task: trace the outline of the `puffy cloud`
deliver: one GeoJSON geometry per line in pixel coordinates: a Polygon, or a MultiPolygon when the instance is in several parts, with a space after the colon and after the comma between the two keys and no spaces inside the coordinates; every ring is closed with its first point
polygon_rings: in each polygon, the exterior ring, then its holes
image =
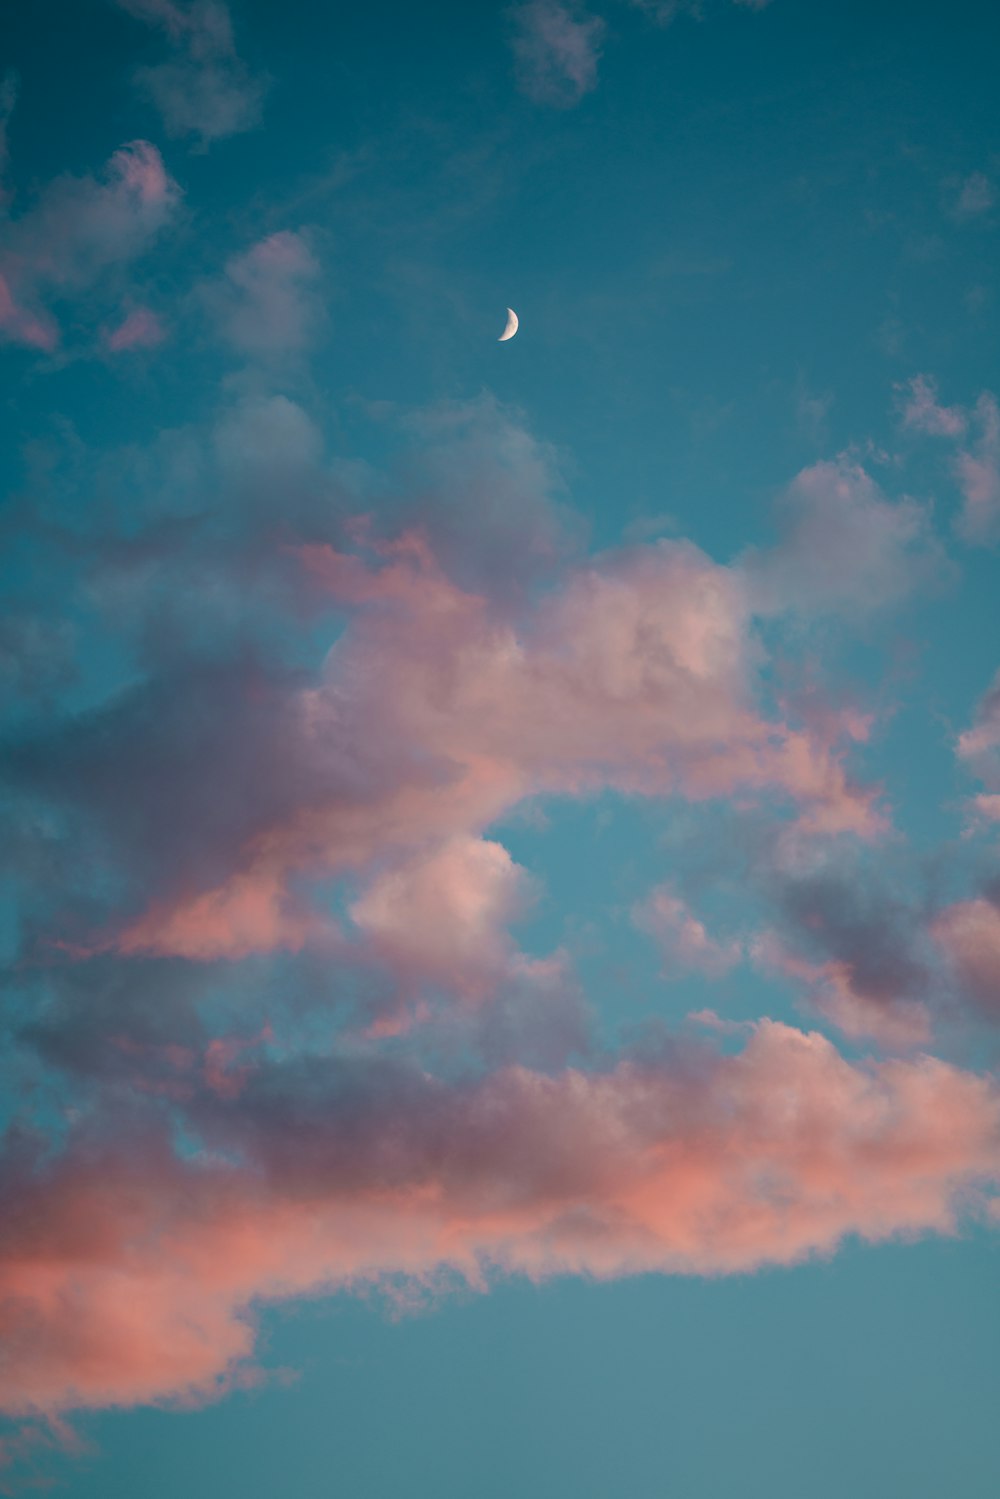
{"type": "Polygon", "coordinates": [[[199,293],[225,340],[238,351],[256,358],[301,352],[308,345],[323,320],[323,307],[318,290],[320,267],[302,234],[281,230],[227,261],[223,278],[203,285],[199,293]]]}
{"type": "Polygon", "coordinates": [[[933,934],[953,964],[963,988],[991,1017],[1000,1020],[1000,906],[993,900],[979,896],[974,899],[953,904],[940,912],[933,925],[933,934]]]}
{"type": "MultiPolygon", "coordinates": [[[[258,831],[223,856],[236,862],[230,881],[161,913],[162,933],[180,930],[207,899],[214,909],[228,910],[233,891],[274,890],[294,874],[351,871],[377,858],[407,855],[433,838],[475,835],[527,797],[543,794],[581,795],[606,787],[646,795],[680,794],[699,800],[739,791],[779,797],[798,807],[803,827],[873,836],[882,828],[873,793],[851,784],[834,744],[816,732],[766,720],[753,707],[750,689],[754,651],[739,578],[684,543],[663,543],[603,559],[572,574],[562,588],[536,606],[518,628],[448,580],[420,537],[410,535],[384,547],[380,565],[326,546],[302,548],[302,563],[321,589],[353,614],[328,659],[322,682],[291,698],[280,720],[288,767],[311,767],[298,789],[280,770],[276,797],[290,808],[281,820],[258,819],[258,831]]],[[[35,751],[26,761],[37,775],[45,756],[35,751]]],[[[271,802],[257,795],[258,812],[271,802]]]]}
{"type": "Polygon", "coordinates": [[[175,136],[196,135],[201,145],[251,129],[258,123],[268,80],[252,73],[236,52],[229,8],[219,0],[115,0],[121,9],[166,33],[175,52],[170,61],[136,70],[136,84],[158,109],[168,133],[175,136]]]}
{"type": "Polygon", "coordinates": [[[783,944],[773,932],[764,932],[756,940],[752,948],[757,962],[767,971],[779,972],[805,988],[810,1009],[852,1040],[872,1039],[889,1051],[926,1045],[931,1035],[930,1013],[926,1004],[865,982],[855,954],[849,959],[836,958],[817,963],[802,957],[783,944]]]}
{"type": "Polygon", "coordinates": [[[351,905],[350,916],[377,954],[399,971],[408,983],[436,982],[474,999],[497,984],[509,971],[517,958],[506,928],[526,902],[529,878],[498,842],[459,834],[378,874],[351,905]]]}
{"type": "MultiPolygon", "coordinates": [[[[440,498],[425,528],[379,528],[333,500],[322,434],[304,409],[280,394],[254,394],[229,405],[206,432],[171,434],[144,458],[148,475],[191,495],[136,536],[134,504],[119,534],[74,535],[74,559],[98,557],[86,583],[107,617],[140,645],[141,679],[87,712],[24,727],[3,744],[3,767],[27,811],[8,857],[31,885],[16,1025],[18,1066],[42,1069],[66,1126],[39,1148],[9,1131],[0,1163],[0,1333],[13,1353],[0,1372],[0,1401],[14,1414],[207,1397],[253,1376],[254,1312],[262,1302],[409,1277],[421,1283],[457,1275],[479,1285],[500,1274],[732,1273],[831,1252],[843,1238],[951,1231],[997,1167],[998,1098],[993,1083],[930,1058],[851,1064],[824,1038],[762,1021],[736,1055],[674,1039],[624,1056],[599,1052],[564,953],[540,959],[519,950],[511,933],[532,885],[490,828],[528,798],[601,792],[776,807],[783,834],[810,850],[828,834],[877,835],[876,795],[847,774],[844,741],[861,733],[843,714],[790,723],[766,707],[769,658],[754,628],[754,581],[747,566],[720,567],[693,545],[670,540],[572,560],[550,508],[557,460],[495,402],[440,407],[410,423],[423,456],[398,465],[391,483],[440,498]],[[549,559],[521,590],[452,522],[463,496],[517,496],[526,490],[510,555],[549,559]]],[[[778,922],[786,968],[833,1024],[898,1045],[916,1040],[925,976],[906,921],[892,907],[801,884],[778,922]]],[[[668,887],[658,889],[635,915],[675,962],[722,974],[740,949],[718,941],[668,887]]],[[[847,506],[892,507],[862,487],[847,506]]]]}
{"type": "Polygon", "coordinates": [[[954,1229],[958,1206],[999,1173],[1000,1100],[992,1082],[931,1058],[852,1065],[821,1037],[763,1021],[736,1056],[701,1049],[669,1060],[621,1059],[595,1071],[543,1074],[514,1066],[473,1082],[447,1084],[399,1064],[361,1060],[258,1069],[236,1089],[206,1089],[188,1115],[208,1147],[200,1156],[176,1157],[158,1132],[131,1128],[129,1143],[85,1135],[60,1153],[33,1160],[26,1150],[7,1156],[0,1183],[0,1319],[10,1356],[0,1373],[0,1403],[14,1414],[212,1396],[249,1373],[255,1303],[400,1275],[422,1279],[449,1271],[477,1284],[496,1274],[616,1276],[644,1272],[726,1274],[829,1252],[848,1234],[871,1240],[954,1229]]]}
{"type": "Polygon", "coordinates": [[[519,85],[534,102],[564,108],[574,106],[582,96],[595,88],[605,24],[599,17],[589,15],[572,5],[564,5],[555,0],[529,0],[511,11],[515,29],[512,43],[519,85]]]}
{"type": "Polygon", "coordinates": [[[84,294],[113,267],[131,261],[145,251],[168,222],[179,201],[179,189],[167,173],[157,149],[141,139],[124,146],[113,154],[102,179],[63,176],[50,183],[33,207],[7,225],[0,248],[0,335],[34,348],[53,348],[59,340],[58,328],[47,302],[84,294]]]}
{"type": "Polygon", "coordinates": [[[919,585],[943,572],[944,556],[932,533],[928,509],[911,499],[890,503],[872,478],[861,466],[842,458],[835,462],[821,462],[800,472],[783,496],[779,513],[785,534],[774,548],[746,553],[742,565],[754,610],[764,614],[798,613],[803,616],[842,612],[855,618],[899,601],[919,585]]]}
{"type": "Polygon", "coordinates": [[[670,976],[672,970],[696,970],[713,977],[724,975],[743,959],[743,944],[737,940],[721,941],[712,937],[684,901],[675,894],[669,885],[660,885],[634,907],[632,915],[635,925],[655,940],[663,956],[665,975],[670,976]]]}
{"type": "Polygon", "coordinates": [[[972,814],[970,826],[970,830],[979,825],[1000,822],[1000,793],[984,793],[977,795],[970,799],[970,809],[972,814]]]}
{"type": "Polygon", "coordinates": [[[921,905],[901,892],[901,880],[892,880],[886,870],[868,869],[850,850],[815,850],[807,857],[778,858],[761,873],[759,883],[775,919],[775,927],[759,934],[753,945],[754,956],[763,970],[780,972],[804,988],[809,1008],[852,1039],[871,1038],[888,1049],[925,1044],[930,1038],[934,999],[940,999],[939,979],[921,905]]]}

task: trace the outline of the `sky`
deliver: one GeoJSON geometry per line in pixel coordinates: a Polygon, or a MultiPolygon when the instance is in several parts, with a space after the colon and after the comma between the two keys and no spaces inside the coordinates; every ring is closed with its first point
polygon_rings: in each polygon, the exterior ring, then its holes
{"type": "Polygon", "coordinates": [[[1000,21],[986,0],[608,0],[314,7],[303,0],[27,0],[7,6],[0,31],[0,701],[0,1491],[99,1499],[321,1498],[530,1499],[838,1499],[845,1493],[990,1499],[998,1492],[1000,1137],[1000,117],[994,80],[1000,21]]]}

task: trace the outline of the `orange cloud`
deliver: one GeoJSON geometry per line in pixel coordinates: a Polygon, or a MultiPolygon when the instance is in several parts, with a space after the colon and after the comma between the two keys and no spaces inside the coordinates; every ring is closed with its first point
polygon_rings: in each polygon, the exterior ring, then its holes
{"type": "Polygon", "coordinates": [[[513,1066],[474,1084],[435,1082],[425,1074],[361,1063],[365,1088],[360,1094],[340,1065],[324,1098],[295,1079],[247,1080],[238,1098],[210,1097],[201,1119],[207,1149],[180,1159],[160,1140],[130,1138],[129,1148],[78,1141],[65,1156],[35,1166],[8,1162],[0,1188],[0,1326],[9,1354],[0,1371],[0,1404],[14,1415],[211,1396],[249,1373],[255,1304],[403,1275],[425,1280],[447,1270],[477,1285],[494,1274],[615,1276],[643,1272],[726,1274],[829,1252],[848,1234],[870,1239],[955,1230],[958,1211],[1000,1175],[1000,1096],[994,1082],[931,1058],[863,1064],[849,1063],[825,1038],[764,1020],[737,1056],[700,1051],[690,1061],[620,1061],[603,1071],[548,1075],[513,1066]]]}

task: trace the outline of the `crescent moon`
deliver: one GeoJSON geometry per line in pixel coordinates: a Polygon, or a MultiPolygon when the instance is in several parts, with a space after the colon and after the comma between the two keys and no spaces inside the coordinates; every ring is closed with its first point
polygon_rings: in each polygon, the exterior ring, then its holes
{"type": "Polygon", "coordinates": [[[504,331],[498,341],[506,341],[512,338],[518,330],[519,324],[519,320],[516,313],[511,308],[507,308],[507,321],[504,331]]]}

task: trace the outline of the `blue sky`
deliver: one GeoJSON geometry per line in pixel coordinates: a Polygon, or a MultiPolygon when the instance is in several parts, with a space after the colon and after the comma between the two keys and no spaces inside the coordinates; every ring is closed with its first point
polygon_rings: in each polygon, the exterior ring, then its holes
{"type": "Polygon", "coordinates": [[[4,614],[0,626],[4,1134],[0,1151],[0,1489],[51,1478],[69,1495],[356,1494],[659,1496],[996,1493],[997,1022],[1000,1017],[1000,710],[998,637],[1000,124],[992,79],[999,27],[989,5],[725,0],[312,8],[295,0],[45,0],[4,17],[0,97],[0,328],[4,614]]]}

